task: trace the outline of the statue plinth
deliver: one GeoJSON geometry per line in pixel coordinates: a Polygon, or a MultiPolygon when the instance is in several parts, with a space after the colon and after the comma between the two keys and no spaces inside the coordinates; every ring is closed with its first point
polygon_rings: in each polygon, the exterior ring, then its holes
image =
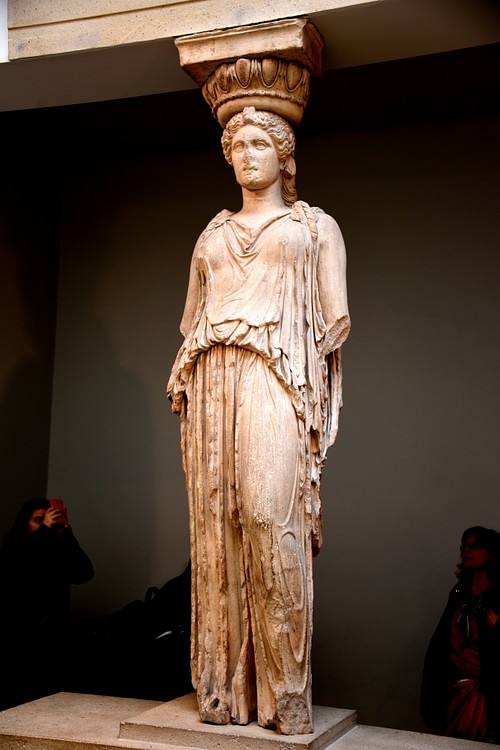
{"type": "Polygon", "coordinates": [[[120,739],[162,743],[181,747],[198,748],[205,750],[219,750],[226,747],[237,747],[241,750],[282,750],[283,746],[290,750],[322,750],[330,745],[356,725],[357,714],[354,710],[319,707],[314,707],[315,730],[313,734],[303,735],[282,736],[260,727],[254,722],[246,726],[223,725],[222,726],[203,724],[198,717],[195,694],[190,694],[148,710],[141,714],[122,721],[120,727],[120,739]]]}

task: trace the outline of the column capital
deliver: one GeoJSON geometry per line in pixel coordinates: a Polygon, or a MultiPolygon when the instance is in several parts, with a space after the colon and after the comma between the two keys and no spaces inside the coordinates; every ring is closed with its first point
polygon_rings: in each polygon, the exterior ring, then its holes
{"type": "Polygon", "coordinates": [[[273,111],[296,125],[300,122],[308,98],[310,74],[319,75],[321,71],[321,55],[323,40],[316,28],[305,17],[233,28],[220,31],[181,37],[176,40],[181,66],[202,89],[203,94],[215,117],[223,127],[230,117],[247,106],[273,111]]]}

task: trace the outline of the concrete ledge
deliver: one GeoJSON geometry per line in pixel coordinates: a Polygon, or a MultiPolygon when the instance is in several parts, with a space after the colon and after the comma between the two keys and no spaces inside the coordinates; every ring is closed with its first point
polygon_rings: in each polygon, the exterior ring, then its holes
{"type": "Polygon", "coordinates": [[[477,750],[484,749],[484,743],[442,737],[429,734],[377,727],[358,725],[350,732],[335,743],[334,750],[477,750]]]}
{"type": "Polygon", "coordinates": [[[121,721],[161,704],[151,701],[69,693],[59,693],[0,712],[0,749],[5,750],[108,750],[112,748],[134,748],[138,750],[151,750],[151,743],[138,743],[130,744],[118,739],[120,723],[121,721]]]}

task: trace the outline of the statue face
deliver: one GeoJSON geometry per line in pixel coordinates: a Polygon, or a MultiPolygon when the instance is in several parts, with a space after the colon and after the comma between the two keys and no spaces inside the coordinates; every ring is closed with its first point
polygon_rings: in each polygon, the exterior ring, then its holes
{"type": "Polygon", "coordinates": [[[281,176],[280,163],[271,137],[262,129],[253,125],[244,125],[234,136],[231,149],[231,156],[237,182],[243,187],[249,190],[262,190],[279,181],[281,176]]]}

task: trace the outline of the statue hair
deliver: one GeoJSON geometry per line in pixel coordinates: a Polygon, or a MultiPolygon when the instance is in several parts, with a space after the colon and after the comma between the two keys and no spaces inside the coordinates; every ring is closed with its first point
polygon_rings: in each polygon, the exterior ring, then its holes
{"type": "Polygon", "coordinates": [[[266,132],[272,140],[276,150],[281,167],[281,192],[284,203],[288,206],[292,206],[297,200],[297,194],[295,182],[296,166],[294,158],[295,144],[295,137],[291,126],[280,116],[269,111],[257,110],[253,106],[245,108],[231,118],[226,125],[221,139],[223,152],[227,162],[232,166],[231,150],[233,138],[239,129],[246,125],[253,125],[260,128],[266,132]]]}

